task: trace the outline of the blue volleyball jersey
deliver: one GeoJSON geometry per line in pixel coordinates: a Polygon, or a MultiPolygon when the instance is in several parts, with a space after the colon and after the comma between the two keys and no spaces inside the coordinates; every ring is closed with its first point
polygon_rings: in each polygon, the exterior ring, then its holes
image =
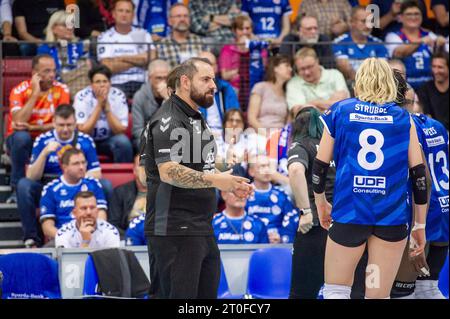
{"type": "Polygon", "coordinates": [[[253,216],[255,215],[261,219],[266,225],[269,230],[276,229],[278,232],[281,228],[282,222],[285,215],[291,212],[295,209],[287,193],[278,186],[272,186],[267,190],[260,190],[256,189],[253,195],[247,199],[246,210],[249,216],[253,216]]]}
{"type": "MultiPolygon", "coordinates": [[[[87,171],[100,170],[100,164],[97,155],[95,144],[90,136],[81,132],[78,132],[77,148],[83,151],[87,162],[87,171]]],[[[54,141],[58,142],[62,147],[66,145],[71,145],[74,139],[72,138],[66,141],[60,140],[56,134],[55,130],[51,130],[38,136],[34,142],[30,162],[32,166],[49,142],[54,141]]],[[[50,174],[61,175],[62,173],[57,154],[60,148],[58,148],[56,152],[50,153],[47,157],[44,170],[44,174],[50,174]]]]}
{"type": "Polygon", "coordinates": [[[285,215],[282,222],[282,226],[280,232],[281,242],[284,243],[292,243],[294,242],[298,227],[300,219],[300,214],[298,210],[293,210],[293,211],[285,215]]]}
{"type": "Polygon", "coordinates": [[[449,180],[448,151],[448,134],[444,126],[439,122],[422,114],[414,114],[412,117],[415,123],[418,136],[427,161],[432,181],[432,186],[431,195],[427,217],[426,230],[427,241],[440,242],[445,242],[449,241],[449,180]]]}
{"type": "Polygon", "coordinates": [[[56,179],[49,183],[43,188],[42,195],[40,202],[40,221],[50,218],[55,220],[55,224],[56,228],[59,228],[66,223],[71,221],[73,218],[72,211],[74,207],[74,199],[76,194],[81,191],[90,191],[94,193],[97,201],[97,208],[107,210],[107,202],[101,185],[99,181],[91,177],[86,177],[82,179],[75,185],[68,184],[64,179],[62,175],[60,178],[56,179]]]}
{"type": "Polygon", "coordinates": [[[283,16],[287,14],[290,15],[292,11],[289,0],[242,0],[241,5],[241,11],[246,12],[250,17],[253,22],[253,30],[255,35],[263,39],[276,38],[282,33],[282,22],[283,16]]]}
{"type": "Polygon", "coordinates": [[[333,49],[334,54],[337,59],[347,59],[355,72],[366,58],[371,58],[371,57],[388,59],[389,57],[388,52],[385,46],[383,45],[381,40],[373,36],[369,35],[366,44],[358,44],[354,42],[349,32],[342,35],[334,40],[333,49]]]}
{"type": "Polygon", "coordinates": [[[269,242],[267,233],[267,229],[263,221],[255,216],[250,216],[246,214],[244,216],[237,218],[231,218],[222,212],[215,216],[212,222],[215,236],[218,244],[244,244],[267,243],[269,242]]]}
{"type": "MultiPolygon", "coordinates": [[[[431,68],[432,52],[429,46],[423,43],[422,43],[413,54],[406,57],[402,58],[402,60],[405,65],[406,71],[406,75],[408,83],[416,90],[426,82],[432,80],[432,72],[431,68]]],[[[401,30],[394,32],[399,36],[403,43],[408,44],[410,42],[407,37],[401,30]]],[[[428,36],[431,33],[422,29],[420,31],[421,38],[428,36]]]]}
{"type": "Polygon", "coordinates": [[[126,239],[126,245],[128,246],[132,246],[147,245],[147,240],[144,233],[145,218],[145,214],[142,214],[137,217],[133,219],[130,223],[125,235],[126,239]]]}
{"type": "Polygon", "coordinates": [[[139,26],[145,29],[152,34],[156,34],[162,37],[165,37],[169,35],[168,14],[170,8],[173,4],[182,2],[179,0],[139,0],[137,5],[136,12],[136,21],[139,26]]]}
{"type": "Polygon", "coordinates": [[[408,112],[393,103],[378,105],[361,101],[355,98],[351,98],[336,103],[321,116],[327,130],[334,139],[334,158],[337,169],[333,200],[332,219],[341,223],[390,226],[406,224],[408,220],[407,189],[408,175],[408,150],[410,139],[410,116],[408,112]]]}

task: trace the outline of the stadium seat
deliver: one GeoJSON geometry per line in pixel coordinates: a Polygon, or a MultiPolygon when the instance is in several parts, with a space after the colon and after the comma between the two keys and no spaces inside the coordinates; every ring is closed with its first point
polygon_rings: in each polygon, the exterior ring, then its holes
{"type": "Polygon", "coordinates": [[[98,292],[97,293],[98,283],[99,281],[96,269],[92,258],[91,255],[88,255],[85,265],[84,281],[83,288],[83,296],[99,296],[102,294],[98,292]]]}
{"type": "Polygon", "coordinates": [[[4,57],[2,67],[3,89],[3,97],[2,106],[7,107],[9,106],[9,97],[11,89],[18,84],[23,81],[31,78],[31,72],[32,70],[31,65],[32,60],[30,58],[8,57],[4,57]]]}
{"type": "Polygon", "coordinates": [[[219,286],[218,291],[218,299],[243,299],[244,295],[243,294],[239,295],[235,295],[231,294],[226,276],[223,265],[221,262],[221,274],[219,286]]]}
{"type": "Polygon", "coordinates": [[[61,295],[58,274],[58,262],[45,255],[36,253],[13,253],[0,256],[0,270],[3,275],[2,294],[2,298],[7,299],[61,299],[61,295]]]}
{"type": "Polygon", "coordinates": [[[448,299],[449,297],[449,257],[447,254],[447,258],[443,268],[441,271],[438,284],[439,288],[444,296],[448,299]]]}
{"type": "Polygon", "coordinates": [[[115,187],[124,184],[134,179],[133,167],[133,163],[101,163],[102,174],[102,178],[110,180],[114,188],[115,187]]]}
{"type": "Polygon", "coordinates": [[[291,278],[292,256],[291,249],[287,248],[272,247],[270,248],[260,249],[255,251],[250,258],[248,275],[247,294],[248,298],[265,299],[287,299],[289,295],[291,278]]]}

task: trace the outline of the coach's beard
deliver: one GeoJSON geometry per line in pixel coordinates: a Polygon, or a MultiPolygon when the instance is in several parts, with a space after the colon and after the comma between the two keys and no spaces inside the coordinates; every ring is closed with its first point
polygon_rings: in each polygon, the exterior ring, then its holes
{"type": "Polygon", "coordinates": [[[197,105],[204,108],[208,108],[212,106],[214,103],[214,90],[202,94],[195,90],[192,90],[190,97],[197,105]]]}

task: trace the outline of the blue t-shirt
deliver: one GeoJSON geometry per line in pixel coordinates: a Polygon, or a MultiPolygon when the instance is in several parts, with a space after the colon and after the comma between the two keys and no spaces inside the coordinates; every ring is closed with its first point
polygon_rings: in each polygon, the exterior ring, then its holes
{"type": "Polygon", "coordinates": [[[412,117],[415,123],[418,136],[428,164],[432,181],[432,186],[431,195],[427,217],[426,230],[427,241],[440,242],[447,242],[449,239],[449,186],[448,145],[448,134],[444,126],[439,122],[422,114],[414,114],[412,117]]]}
{"type": "Polygon", "coordinates": [[[218,244],[244,244],[267,243],[269,242],[267,233],[267,229],[264,223],[260,219],[255,216],[250,216],[246,214],[244,216],[237,218],[231,218],[222,212],[215,216],[212,222],[215,236],[218,244]]]}
{"type": "Polygon", "coordinates": [[[332,219],[340,223],[389,226],[400,225],[408,223],[409,209],[407,203],[408,165],[408,150],[410,139],[410,116],[408,112],[394,103],[379,105],[361,101],[355,98],[351,98],[336,103],[321,116],[327,130],[334,139],[334,160],[337,167],[333,201],[332,219]]]}
{"type": "Polygon", "coordinates": [[[298,210],[293,210],[295,211],[290,212],[284,216],[282,224],[282,227],[280,231],[281,242],[284,243],[292,243],[294,242],[298,227],[300,219],[300,214],[298,210]]]}
{"type": "Polygon", "coordinates": [[[147,240],[144,233],[145,219],[145,214],[141,214],[140,216],[136,217],[132,220],[131,220],[125,236],[126,244],[128,246],[132,246],[147,245],[147,240]]]}
{"type": "Polygon", "coordinates": [[[66,223],[71,221],[73,218],[72,211],[74,207],[74,199],[77,193],[81,191],[90,191],[94,193],[97,201],[97,208],[107,210],[107,202],[101,185],[99,181],[91,177],[86,177],[80,180],[78,184],[74,185],[69,185],[64,179],[62,175],[60,178],[56,179],[49,183],[43,188],[42,195],[40,202],[40,221],[50,218],[55,220],[55,224],[56,228],[59,228],[66,223]]]}
{"type": "MultiPolygon", "coordinates": [[[[82,132],[78,132],[77,148],[83,151],[87,162],[87,171],[100,170],[100,164],[97,155],[95,144],[90,136],[82,132]]],[[[55,130],[51,130],[38,136],[34,142],[30,161],[30,165],[34,164],[40,154],[50,141],[57,141],[61,146],[70,145],[72,144],[73,138],[66,141],[60,140],[56,134],[55,130]]],[[[57,154],[58,151],[48,154],[44,170],[44,174],[50,174],[61,175],[62,173],[57,154]]]]}
{"type": "Polygon", "coordinates": [[[246,209],[249,216],[258,216],[266,225],[269,230],[276,229],[279,233],[284,216],[295,209],[288,195],[284,190],[277,186],[272,186],[267,190],[255,190],[254,195],[247,200],[246,209]]]}
{"type": "Polygon", "coordinates": [[[358,44],[354,42],[349,32],[335,39],[333,47],[333,51],[336,59],[347,59],[351,65],[354,71],[356,71],[365,59],[372,57],[383,58],[388,59],[389,57],[388,52],[385,46],[381,44],[383,42],[377,38],[370,35],[368,37],[367,44],[358,44]]]}
{"type": "Polygon", "coordinates": [[[138,25],[152,34],[156,34],[162,37],[168,36],[170,32],[170,28],[168,24],[168,17],[170,6],[176,3],[181,3],[181,0],[139,0],[136,10],[136,16],[138,25]]]}
{"type": "Polygon", "coordinates": [[[289,0],[242,0],[241,11],[248,13],[248,14],[253,22],[253,31],[256,36],[263,39],[276,38],[282,33],[282,24],[283,16],[287,14],[291,14],[292,10],[290,5],[289,0]]]}

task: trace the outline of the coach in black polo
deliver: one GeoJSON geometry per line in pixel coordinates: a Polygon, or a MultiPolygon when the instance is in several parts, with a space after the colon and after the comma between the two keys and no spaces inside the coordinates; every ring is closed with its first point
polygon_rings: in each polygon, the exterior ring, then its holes
{"type": "Polygon", "coordinates": [[[152,117],[144,134],[146,146],[144,154],[146,170],[149,182],[145,231],[151,252],[159,279],[158,298],[216,298],[220,275],[220,254],[213,235],[212,218],[217,208],[215,188],[234,192],[237,196],[248,197],[253,190],[247,179],[216,171],[215,166],[216,145],[213,136],[201,114],[198,110],[199,106],[206,107],[212,106],[215,92],[214,69],[207,59],[193,58],[178,66],[175,92],[152,117]]]}

